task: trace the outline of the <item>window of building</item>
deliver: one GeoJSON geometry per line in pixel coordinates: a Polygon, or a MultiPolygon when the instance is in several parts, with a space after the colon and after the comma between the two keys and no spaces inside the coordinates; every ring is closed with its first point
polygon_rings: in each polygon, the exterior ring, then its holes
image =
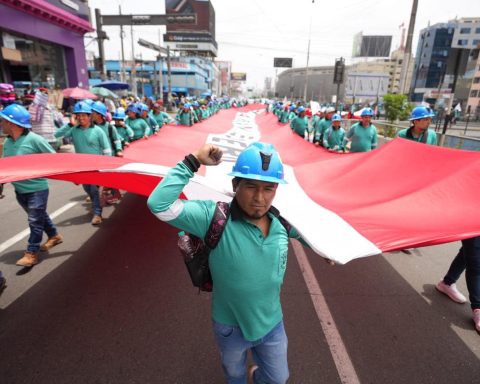
{"type": "Polygon", "coordinates": [[[478,90],[472,90],[470,93],[470,97],[477,97],[478,95],[478,90]]]}
{"type": "Polygon", "coordinates": [[[462,46],[464,46],[468,45],[468,39],[460,39],[459,41],[458,39],[457,45],[462,46]]]}
{"type": "Polygon", "coordinates": [[[479,34],[480,32],[480,28],[476,28],[475,31],[476,34],[479,34]]]}
{"type": "Polygon", "coordinates": [[[473,83],[480,83],[480,77],[475,77],[473,81],[473,83]]]}
{"type": "Polygon", "coordinates": [[[474,39],[472,43],[474,46],[479,45],[480,43],[480,39],[474,39]]]}
{"type": "Polygon", "coordinates": [[[471,28],[460,28],[460,34],[469,34],[471,32],[471,28]]]}

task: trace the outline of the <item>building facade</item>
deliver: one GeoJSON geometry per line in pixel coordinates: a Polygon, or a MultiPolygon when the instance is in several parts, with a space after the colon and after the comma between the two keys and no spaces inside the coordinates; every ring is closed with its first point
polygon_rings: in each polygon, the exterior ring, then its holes
{"type": "Polygon", "coordinates": [[[458,104],[465,110],[473,88],[478,58],[478,53],[480,46],[480,18],[462,18],[448,21],[447,23],[439,23],[420,30],[414,73],[411,89],[411,97],[413,101],[418,102],[425,101],[440,108],[450,108],[458,104]]]}
{"type": "Polygon", "coordinates": [[[21,82],[30,83],[34,86],[61,87],[88,87],[88,71],[83,38],[84,34],[93,30],[89,19],[90,11],[85,0],[0,0],[0,29],[1,37],[0,82],[13,83],[21,82]]]}
{"type": "Polygon", "coordinates": [[[472,118],[477,121],[480,120],[480,55],[477,49],[477,57],[476,64],[473,71],[473,76],[465,110],[470,116],[472,118]]]}
{"type": "MultiPolygon", "coordinates": [[[[194,96],[199,97],[211,94],[218,94],[219,90],[219,85],[218,81],[219,71],[215,64],[212,60],[200,57],[191,57],[183,56],[181,57],[176,57],[171,62],[171,91],[178,96],[194,96]]],[[[133,65],[132,61],[126,61],[122,69],[122,62],[118,60],[105,60],[106,76],[107,80],[115,80],[122,81],[123,76],[122,72],[124,72],[126,82],[137,87],[137,95],[145,96],[149,97],[154,96],[158,97],[158,90],[160,85],[162,86],[164,95],[168,92],[168,67],[165,60],[159,61],[143,61],[137,60],[133,65]],[[162,76],[160,76],[160,67],[162,76]]],[[[89,67],[90,85],[95,85],[101,82],[100,72],[95,70],[94,62],[90,60],[89,67]]]]}
{"type": "MultiPolygon", "coordinates": [[[[280,73],[277,80],[275,88],[275,96],[281,98],[286,97],[292,100],[299,99],[303,99],[305,91],[305,86],[307,86],[307,100],[315,100],[321,103],[333,103],[337,92],[337,85],[333,83],[334,66],[320,66],[318,67],[310,67],[307,74],[306,68],[294,68],[288,69],[280,73]]],[[[343,100],[345,87],[341,85],[340,89],[339,100],[343,100]]]]}
{"type": "MultiPolygon", "coordinates": [[[[396,94],[400,92],[400,85],[402,68],[404,56],[404,51],[400,49],[392,52],[389,58],[358,62],[349,66],[348,71],[346,87],[346,91],[347,101],[356,102],[367,102],[377,101],[387,93],[391,93],[396,94]]],[[[409,64],[406,74],[406,89],[409,89],[412,78],[414,64],[412,59],[409,64]]]]}

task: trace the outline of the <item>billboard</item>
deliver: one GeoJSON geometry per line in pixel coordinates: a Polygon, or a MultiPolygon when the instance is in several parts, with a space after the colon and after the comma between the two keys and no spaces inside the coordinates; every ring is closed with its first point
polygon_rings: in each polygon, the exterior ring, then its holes
{"type": "Polygon", "coordinates": [[[390,35],[378,35],[364,36],[361,32],[354,36],[354,39],[352,57],[389,57],[391,48],[392,36],[390,35]]]}
{"type": "Polygon", "coordinates": [[[231,72],[231,76],[230,79],[234,81],[246,81],[246,73],[236,72],[231,72]]]}
{"type": "Polygon", "coordinates": [[[79,0],[45,0],[49,3],[55,6],[79,17],[90,22],[90,10],[88,6],[85,1],[79,0]]]}
{"type": "Polygon", "coordinates": [[[293,59],[291,58],[274,58],[274,67],[281,67],[290,68],[292,67],[293,59]]]}
{"type": "Polygon", "coordinates": [[[215,40],[215,12],[213,7],[209,0],[165,0],[165,6],[166,14],[190,14],[195,13],[197,16],[197,24],[168,24],[166,28],[167,34],[175,32],[189,32],[204,33],[210,35],[213,40],[215,40]]]}
{"type": "Polygon", "coordinates": [[[173,50],[184,51],[189,51],[204,55],[216,57],[218,47],[215,38],[215,12],[210,0],[165,0],[165,7],[167,16],[169,15],[196,14],[196,23],[187,24],[185,23],[170,23],[166,25],[166,34],[164,34],[164,41],[166,46],[173,50]]]}

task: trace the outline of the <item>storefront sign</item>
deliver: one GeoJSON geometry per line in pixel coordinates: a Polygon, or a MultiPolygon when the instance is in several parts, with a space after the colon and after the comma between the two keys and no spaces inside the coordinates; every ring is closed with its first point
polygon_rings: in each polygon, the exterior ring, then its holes
{"type": "Polygon", "coordinates": [[[78,4],[77,4],[71,0],[61,0],[61,4],[62,3],[67,6],[77,11],[79,11],[80,8],[78,4]]]}
{"type": "Polygon", "coordinates": [[[14,49],[3,47],[1,49],[3,59],[5,60],[21,62],[22,60],[22,58],[21,51],[14,49]]]}

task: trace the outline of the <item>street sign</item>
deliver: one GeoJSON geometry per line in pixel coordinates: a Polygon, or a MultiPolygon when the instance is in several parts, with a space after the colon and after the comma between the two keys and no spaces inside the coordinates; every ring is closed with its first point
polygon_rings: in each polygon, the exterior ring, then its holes
{"type": "Polygon", "coordinates": [[[180,24],[189,24],[196,23],[196,14],[186,14],[172,15],[167,15],[100,15],[102,25],[157,25],[180,24]]]}
{"type": "Polygon", "coordinates": [[[231,72],[231,80],[236,81],[246,81],[247,74],[246,73],[236,72],[231,72]]]}
{"type": "Polygon", "coordinates": [[[280,67],[291,68],[293,63],[293,59],[291,58],[274,58],[274,67],[280,67]]]}
{"type": "Polygon", "coordinates": [[[144,47],[157,51],[161,53],[167,54],[167,49],[164,48],[159,45],[152,43],[143,39],[139,39],[138,42],[138,44],[144,47]]]}

